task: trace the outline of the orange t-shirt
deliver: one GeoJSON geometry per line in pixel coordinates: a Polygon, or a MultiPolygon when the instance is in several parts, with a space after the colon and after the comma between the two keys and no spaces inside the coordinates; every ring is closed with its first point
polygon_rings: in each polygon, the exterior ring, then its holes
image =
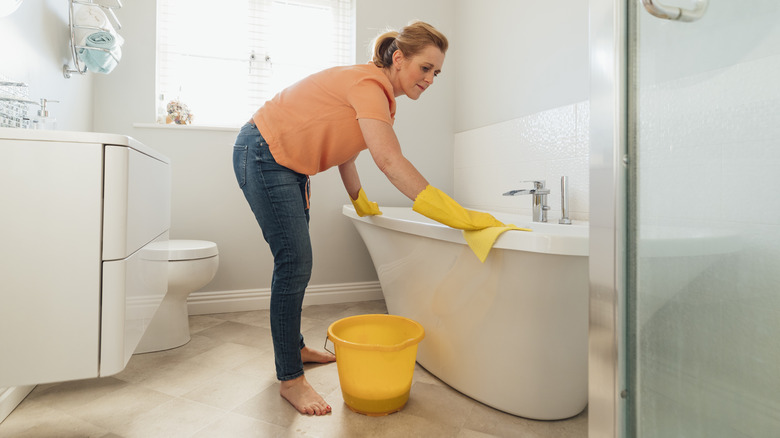
{"type": "Polygon", "coordinates": [[[381,69],[373,63],[361,65],[334,67],[309,76],[285,89],[264,104],[253,116],[253,120],[266,141],[277,163],[302,174],[311,175],[346,162],[367,147],[357,120],[361,118],[376,119],[393,124],[396,106],[392,85],[381,69]]]}

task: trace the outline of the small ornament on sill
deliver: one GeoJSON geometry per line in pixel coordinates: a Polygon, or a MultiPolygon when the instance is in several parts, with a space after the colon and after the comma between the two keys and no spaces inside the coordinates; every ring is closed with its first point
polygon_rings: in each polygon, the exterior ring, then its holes
{"type": "Polygon", "coordinates": [[[192,123],[193,116],[186,104],[181,103],[179,100],[173,100],[167,104],[167,112],[166,123],[173,123],[181,125],[187,125],[192,123]]]}

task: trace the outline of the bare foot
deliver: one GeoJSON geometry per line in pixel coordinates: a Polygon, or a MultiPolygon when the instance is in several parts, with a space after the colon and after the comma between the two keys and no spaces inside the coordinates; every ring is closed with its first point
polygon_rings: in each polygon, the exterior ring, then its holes
{"type": "Polygon", "coordinates": [[[336,356],[328,352],[311,349],[308,347],[304,347],[301,351],[301,358],[303,363],[328,363],[336,361],[336,356]]]}
{"type": "Polygon", "coordinates": [[[295,379],[281,382],[280,395],[293,405],[298,411],[304,414],[318,416],[327,414],[331,412],[331,408],[319,394],[310,385],[305,378],[305,376],[301,376],[295,379]]]}

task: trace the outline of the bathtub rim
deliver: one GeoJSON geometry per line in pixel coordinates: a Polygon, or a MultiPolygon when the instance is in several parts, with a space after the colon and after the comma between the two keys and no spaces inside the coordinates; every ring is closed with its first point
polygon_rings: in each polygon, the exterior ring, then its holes
{"type": "MultiPolygon", "coordinates": [[[[509,215],[514,219],[512,223],[518,226],[532,228],[532,232],[520,231],[512,231],[504,233],[497,239],[493,247],[495,249],[514,250],[545,254],[573,256],[588,256],[589,250],[589,228],[587,222],[578,222],[572,225],[562,225],[550,223],[541,224],[532,222],[529,217],[509,215]],[[551,234],[552,230],[559,231],[564,234],[551,234]]],[[[353,206],[346,203],[342,209],[342,214],[353,220],[380,227],[404,233],[466,245],[462,231],[433,221],[413,211],[408,207],[390,207],[382,206],[383,215],[362,217],[358,216],[353,206]],[[393,213],[404,211],[403,217],[394,216],[393,213]]],[[[500,219],[503,213],[491,212],[500,219]]]]}

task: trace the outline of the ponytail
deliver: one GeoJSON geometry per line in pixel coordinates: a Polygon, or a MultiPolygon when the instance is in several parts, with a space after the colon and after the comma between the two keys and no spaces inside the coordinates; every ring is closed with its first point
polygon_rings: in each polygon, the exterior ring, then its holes
{"type": "Polygon", "coordinates": [[[375,41],[374,46],[374,52],[372,61],[377,67],[384,68],[390,67],[393,63],[392,57],[395,51],[398,50],[397,39],[399,32],[395,31],[388,31],[378,36],[375,41]]]}

